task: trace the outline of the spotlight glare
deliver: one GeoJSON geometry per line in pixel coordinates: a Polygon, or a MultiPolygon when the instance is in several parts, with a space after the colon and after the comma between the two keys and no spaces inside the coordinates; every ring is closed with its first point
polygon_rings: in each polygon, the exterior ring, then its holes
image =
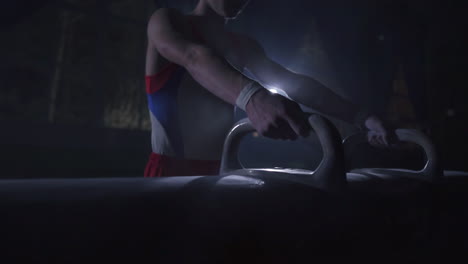
{"type": "Polygon", "coordinates": [[[270,88],[269,91],[274,94],[278,94],[280,92],[278,90],[274,88],[270,88]]]}

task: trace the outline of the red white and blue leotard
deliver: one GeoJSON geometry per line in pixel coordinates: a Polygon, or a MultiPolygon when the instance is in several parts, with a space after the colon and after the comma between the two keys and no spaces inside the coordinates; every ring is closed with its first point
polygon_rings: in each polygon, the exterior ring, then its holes
{"type": "MultiPolygon", "coordinates": [[[[214,175],[219,173],[220,162],[224,140],[233,123],[233,107],[208,91],[192,78],[185,68],[170,62],[153,75],[146,76],[146,87],[152,127],[152,152],[145,170],[145,177],[166,176],[214,175]]],[[[192,32],[197,42],[204,43],[203,38],[192,22],[192,32]]]]}

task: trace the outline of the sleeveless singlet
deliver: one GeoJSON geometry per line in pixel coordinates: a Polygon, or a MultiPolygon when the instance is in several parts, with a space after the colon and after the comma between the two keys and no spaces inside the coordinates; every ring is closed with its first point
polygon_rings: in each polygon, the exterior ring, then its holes
{"type": "MultiPolygon", "coordinates": [[[[184,80],[188,74],[186,69],[174,63],[167,63],[157,74],[145,76],[146,90],[152,127],[152,151],[144,173],[144,177],[173,176],[208,175],[218,175],[220,163],[219,158],[212,160],[187,158],[187,152],[192,153],[196,150],[212,152],[209,147],[205,149],[201,146],[196,145],[197,141],[211,142],[222,147],[222,141],[232,122],[231,118],[232,107],[218,99],[204,89],[194,90],[187,88],[182,89],[184,80]],[[220,125],[213,127],[213,131],[222,129],[213,136],[206,131],[210,125],[211,120],[220,125]],[[216,109],[216,111],[203,111],[204,106],[208,109],[216,109]],[[193,126],[205,126],[194,129],[190,131],[193,126]],[[192,119],[198,118],[202,120],[197,122],[192,119]],[[192,110],[190,107],[197,108],[192,110]]],[[[193,32],[198,41],[203,41],[200,33],[192,26],[193,32]]],[[[216,153],[221,152],[216,149],[216,153]]]]}

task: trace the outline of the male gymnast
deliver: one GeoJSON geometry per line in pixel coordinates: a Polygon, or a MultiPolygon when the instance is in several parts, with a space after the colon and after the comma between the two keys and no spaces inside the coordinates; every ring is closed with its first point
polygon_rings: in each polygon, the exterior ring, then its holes
{"type": "Polygon", "coordinates": [[[235,105],[246,112],[255,129],[263,136],[276,139],[291,140],[307,136],[311,128],[299,104],[306,106],[326,115],[332,116],[369,130],[368,138],[371,145],[387,146],[390,133],[379,118],[341,97],[311,77],[291,72],[268,57],[259,43],[254,39],[245,35],[227,31],[225,25],[227,20],[236,18],[251,0],[199,0],[194,10],[188,14],[183,14],[174,9],[160,8],[153,13],[147,26],[148,42],[146,61],[146,85],[152,128],[152,152],[144,173],[145,177],[167,176],[212,175],[218,174],[224,138],[233,124],[233,106],[235,105]],[[288,97],[272,93],[264,87],[279,87],[288,97]],[[254,81],[243,74],[247,70],[256,77],[254,81]]]}

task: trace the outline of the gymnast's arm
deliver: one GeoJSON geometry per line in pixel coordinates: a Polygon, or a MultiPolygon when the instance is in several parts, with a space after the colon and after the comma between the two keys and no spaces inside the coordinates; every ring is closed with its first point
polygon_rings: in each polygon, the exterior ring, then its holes
{"type": "Polygon", "coordinates": [[[154,46],[163,57],[185,68],[194,79],[204,87],[220,98],[231,104],[235,104],[237,97],[244,86],[251,80],[246,77],[233,68],[221,57],[208,47],[191,40],[176,30],[176,23],[183,21],[182,15],[170,9],[160,9],[151,16],[148,26],[148,35],[150,44],[154,46]]]}
{"type": "Polygon", "coordinates": [[[248,37],[239,35],[238,37],[241,44],[241,50],[238,54],[246,68],[266,87],[274,87],[285,92],[290,99],[298,103],[311,108],[325,115],[337,118],[360,127],[367,127],[370,131],[377,132],[377,137],[368,140],[375,145],[388,145],[387,138],[387,132],[379,118],[365,111],[356,105],[338,95],[318,81],[308,76],[292,72],[270,59],[265,53],[263,49],[255,40],[248,37]]]}
{"type": "MultiPolygon", "coordinates": [[[[253,81],[240,73],[227,62],[224,57],[220,56],[211,48],[191,40],[178,31],[176,25],[183,20],[183,16],[175,11],[167,9],[160,9],[151,16],[148,26],[148,33],[149,43],[165,58],[185,68],[196,81],[216,96],[235,106],[237,98],[244,87],[253,81]]],[[[293,139],[298,135],[305,135],[308,131],[308,122],[303,116],[299,106],[286,99],[270,95],[266,90],[258,92],[252,96],[246,107],[248,115],[256,129],[263,135],[275,138],[293,139]],[[255,107],[255,111],[249,111],[255,107]]]]}

